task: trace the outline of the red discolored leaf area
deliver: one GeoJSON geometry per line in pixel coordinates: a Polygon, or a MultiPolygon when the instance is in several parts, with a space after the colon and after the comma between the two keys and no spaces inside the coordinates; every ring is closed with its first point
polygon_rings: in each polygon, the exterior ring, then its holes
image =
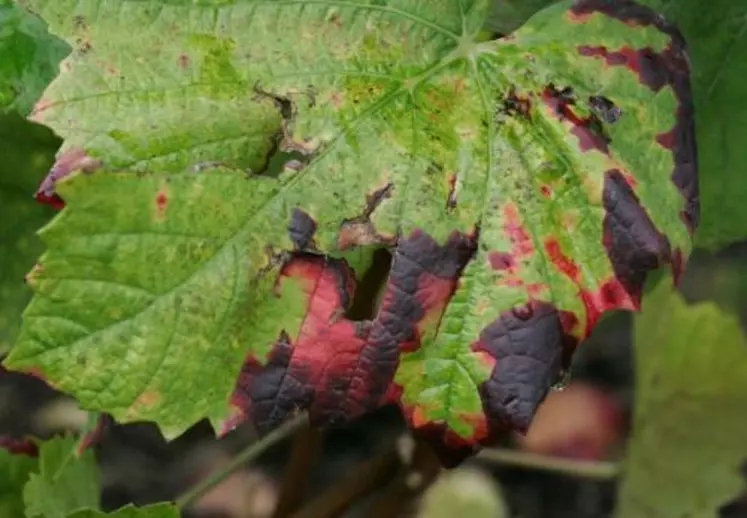
{"type": "Polygon", "coordinates": [[[251,354],[242,369],[232,399],[232,405],[239,411],[226,428],[231,428],[249,416],[260,434],[268,432],[297,410],[303,408],[309,411],[311,421],[316,424],[335,423],[346,415],[346,402],[361,396],[355,394],[356,387],[350,384],[360,361],[368,333],[368,324],[353,322],[341,317],[351,300],[354,288],[354,275],[344,261],[307,254],[295,255],[282,269],[277,283],[299,282],[305,294],[307,311],[296,335],[291,337],[286,329],[281,331],[266,361],[260,362],[251,354]]]}
{"type": "Polygon", "coordinates": [[[37,443],[29,439],[19,439],[4,435],[0,437],[0,448],[4,449],[14,455],[25,455],[31,457],[37,457],[39,453],[39,449],[37,443]]]}
{"type": "Polygon", "coordinates": [[[307,311],[298,332],[292,337],[286,329],[282,329],[266,360],[260,361],[251,354],[241,370],[232,398],[236,414],[225,426],[224,433],[249,417],[260,434],[268,432],[297,410],[308,410],[312,424],[327,425],[349,420],[399,399],[399,389],[392,381],[401,353],[416,351],[421,345],[421,334],[437,324],[454,291],[459,274],[475,250],[475,238],[454,233],[443,247],[422,231],[415,231],[409,238],[401,240],[395,253],[389,279],[377,317],[372,321],[351,321],[343,316],[350,304],[355,290],[355,276],[345,261],[304,253],[296,253],[281,270],[278,283],[299,282],[305,294],[307,311]]]}
{"type": "Polygon", "coordinates": [[[49,205],[58,210],[64,208],[65,204],[64,200],[57,194],[55,187],[58,182],[72,173],[76,171],[92,172],[101,166],[101,162],[91,157],[82,148],[72,148],[60,154],[52,167],[40,186],[35,195],[35,199],[42,204],[49,205]]]}
{"type": "Polygon", "coordinates": [[[651,47],[610,49],[605,46],[582,45],[578,49],[579,55],[594,59],[603,59],[608,66],[625,67],[634,72],[645,87],[657,92],[667,87],[671,88],[678,102],[675,126],[669,131],[657,136],[656,144],[671,150],[675,165],[670,177],[685,198],[686,206],[681,217],[692,233],[700,221],[699,190],[697,178],[697,148],[695,140],[694,108],[690,83],[690,65],[683,36],[677,29],[652,9],[627,0],[618,2],[608,2],[604,0],[581,0],[571,9],[572,19],[584,24],[592,13],[601,13],[630,25],[642,27],[653,26],[670,37],[670,45],[662,52],[655,52],[651,47]]]}

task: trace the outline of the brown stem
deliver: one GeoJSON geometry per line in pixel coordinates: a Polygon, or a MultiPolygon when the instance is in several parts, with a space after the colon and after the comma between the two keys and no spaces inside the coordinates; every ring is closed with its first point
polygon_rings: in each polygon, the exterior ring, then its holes
{"type": "Polygon", "coordinates": [[[401,464],[399,456],[395,447],[391,446],[373,458],[359,464],[353,472],[345,476],[344,479],[319,496],[293,515],[292,518],[336,518],[342,515],[355,501],[364,497],[385,484],[395,476],[401,464]]]}
{"type": "Polygon", "coordinates": [[[273,518],[287,518],[298,509],[304,498],[307,487],[309,472],[319,453],[322,441],[322,433],[318,430],[307,425],[294,436],[290,458],[286,466],[279,495],[278,504],[273,514],[273,518]]]}
{"type": "Polygon", "coordinates": [[[231,474],[244,467],[246,463],[256,458],[268,449],[308,425],[308,416],[304,413],[293,417],[265,436],[249,445],[230,462],[226,465],[219,468],[192,487],[175,501],[179,509],[185,509],[191,506],[211,490],[228,478],[231,474]]]}
{"type": "Polygon", "coordinates": [[[403,466],[395,480],[391,483],[379,500],[375,502],[367,514],[367,518],[397,518],[404,515],[415,503],[420,495],[436,480],[441,470],[441,464],[430,446],[420,439],[416,439],[411,461],[403,466]]]}
{"type": "Polygon", "coordinates": [[[481,451],[476,459],[492,463],[509,465],[544,471],[548,471],[578,477],[597,479],[613,479],[619,474],[619,466],[616,462],[600,461],[592,461],[568,459],[527,452],[498,448],[489,448],[481,451]]]}

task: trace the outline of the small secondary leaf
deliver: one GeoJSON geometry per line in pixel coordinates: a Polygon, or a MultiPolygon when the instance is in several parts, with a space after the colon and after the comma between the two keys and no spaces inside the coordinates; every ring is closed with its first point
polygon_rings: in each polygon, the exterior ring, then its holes
{"type": "Polygon", "coordinates": [[[35,234],[36,230],[50,219],[54,212],[34,203],[33,195],[53,160],[55,151],[61,142],[46,128],[29,122],[16,115],[0,114],[0,203],[0,354],[9,350],[21,326],[21,313],[31,297],[31,290],[24,284],[24,277],[44,248],[35,234]]]}
{"type": "Polygon", "coordinates": [[[98,509],[100,496],[99,473],[92,450],[88,450],[80,455],[76,455],[76,441],[74,437],[53,439],[45,442],[40,447],[38,473],[32,474],[23,491],[23,497],[26,507],[26,518],[67,518],[72,512],[84,509],[98,509]]]}
{"type": "Polygon", "coordinates": [[[463,468],[450,472],[442,473],[433,485],[429,487],[423,496],[417,516],[419,518],[452,518],[457,516],[474,517],[506,518],[510,516],[508,509],[503,497],[501,489],[490,474],[473,468],[463,468]]]}
{"type": "Polygon", "coordinates": [[[690,306],[665,283],[661,283],[644,301],[643,313],[635,322],[635,341],[637,383],[634,427],[624,475],[618,498],[618,518],[672,518],[686,516],[697,518],[717,518],[719,508],[737,495],[745,485],[739,469],[747,460],[747,344],[737,317],[709,302],[690,306]]]}
{"type": "Polygon", "coordinates": [[[168,503],[160,503],[143,507],[127,506],[112,512],[106,513],[102,511],[92,510],[83,510],[70,514],[65,518],[179,518],[180,514],[178,508],[172,504],[168,503]]]}
{"type": "Polygon", "coordinates": [[[17,5],[11,0],[0,0],[0,76],[0,113],[14,111],[26,116],[30,112],[35,102],[57,73],[59,63],[69,52],[70,48],[61,40],[49,34],[45,25],[40,19],[17,5]]]}
{"type": "Polygon", "coordinates": [[[626,2],[569,1],[542,12],[509,39],[479,42],[487,5],[477,0],[361,0],[332,5],[323,2],[209,1],[191,3],[120,0],[33,0],[29,2],[75,49],[33,114],[65,137],[66,150],[80,149],[103,164],[107,172],[71,174],[53,187],[67,206],[41,234],[49,248],[28,280],[37,293],[26,312],[22,338],[5,362],[10,368],[39,372],[58,388],[73,393],[85,408],[110,412],[118,421],[153,420],[171,437],[204,416],[226,426],[228,400],[242,361],[249,357],[234,394],[234,420],[248,414],[261,429],[305,406],[323,423],[354,417],[385,403],[399,402],[412,427],[447,449],[467,454],[505,429],[523,430],[578,341],[587,336],[605,310],[638,308],[645,273],[667,263],[679,273],[691,248],[690,236],[699,218],[692,103],[682,37],[651,11],[626,2]],[[390,246],[394,259],[378,314],[371,322],[355,323],[344,317],[355,282],[340,257],[356,247],[390,246]],[[264,171],[275,147],[305,158],[276,175],[264,171]],[[131,24],[149,27],[139,39],[131,38],[131,24]],[[195,160],[230,167],[194,166],[195,160]]]}
{"type": "Polygon", "coordinates": [[[30,448],[31,443],[12,440],[2,437],[0,441],[0,516],[7,517],[22,517],[24,512],[24,505],[22,497],[23,488],[32,472],[37,468],[38,462],[35,453],[34,447],[30,448]]]}

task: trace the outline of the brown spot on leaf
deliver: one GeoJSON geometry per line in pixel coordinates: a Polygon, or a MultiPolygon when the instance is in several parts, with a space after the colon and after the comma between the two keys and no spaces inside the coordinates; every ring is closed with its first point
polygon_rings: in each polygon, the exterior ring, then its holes
{"type": "Polygon", "coordinates": [[[161,398],[160,392],[153,390],[147,390],[140,394],[133,404],[131,408],[144,409],[151,408],[155,406],[160,402],[161,398]]]}
{"type": "Polygon", "coordinates": [[[566,12],[566,16],[568,20],[572,23],[579,24],[584,24],[588,22],[592,15],[592,13],[588,12],[580,12],[582,13],[577,12],[573,9],[571,9],[566,12]]]}
{"type": "Polygon", "coordinates": [[[449,189],[446,206],[448,211],[454,210],[457,206],[458,179],[456,174],[449,175],[448,181],[449,189]]]}
{"type": "Polygon", "coordinates": [[[529,118],[532,104],[528,96],[518,94],[514,86],[512,86],[503,101],[503,109],[506,114],[510,116],[520,116],[524,118],[529,118]]]}
{"type": "Polygon", "coordinates": [[[338,235],[338,249],[343,250],[356,246],[364,246],[382,244],[387,245],[391,245],[396,242],[396,238],[382,235],[378,232],[371,221],[371,217],[374,212],[385,199],[389,198],[394,190],[394,184],[390,182],[370,193],[366,198],[366,205],[363,212],[358,216],[343,221],[338,235]]]}
{"type": "Polygon", "coordinates": [[[605,132],[601,122],[595,114],[588,117],[579,117],[571,107],[576,102],[569,88],[559,89],[550,83],[542,93],[542,99],[554,115],[562,122],[571,124],[571,133],[578,138],[580,151],[585,152],[591,150],[596,150],[609,155],[609,144],[611,140],[605,132]]]}
{"type": "Polygon", "coordinates": [[[189,66],[191,61],[189,56],[185,52],[178,57],[178,67],[182,70],[186,70],[189,66]]]}
{"type": "Polygon", "coordinates": [[[156,196],[155,201],[156,209],[159,215],[162,216],[164,215],[167,208],[168,202],[168,197],[165,192],[159,191],[156,196]]]}
{"type": "Polygon", "coordinates": [[[591,107],[604,122],[611,124],[616,123],[622,115],[622,109],[616,105],[613,101],[604,96],[589,96],[589,103],[591,107]]]}

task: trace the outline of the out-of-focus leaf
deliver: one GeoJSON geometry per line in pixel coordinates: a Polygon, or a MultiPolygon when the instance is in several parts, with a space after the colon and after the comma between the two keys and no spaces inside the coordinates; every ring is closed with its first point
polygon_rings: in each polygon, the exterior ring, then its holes
{"type": "Polygon", "coordinates": [[[70,514],[65,518],[179,518],[180,515],[179,510],[175,505],[168,503],[161,503],[143,507],[127,506],[112,512],[106,513],[102,511],[92,510],[83,510],[70,514]]]}
{"type": "Polygon", "coordinates": [[[523,24],[533,15],[542,9],[556,2],[556,0],[491,0],[490,9],[486,23],[486,29],[501,35],[507,35],[517,29],[523,24]]]}
{"type": "Polygon", "coordinates": [[[719,507],[736,496],[745,484],[739,470],[747,458],[747,344],[736,317],[709,302],[688,306],[679,294],[673,291],[669,283],[663,282],[644,300],[643,313],[636,321],[635,344],[637,383],[634,427],[624,475],[618,498],[618,518],[717,518],[719,507]]]}
{"type": "Polygon", "coordinates": [[[10,441],[4,440],[0,447],[0,516],[11,518],[22,517],[24,512],[23,489],[30,475],[38,467],[38,459],[33,455],[34,451],[19,451],[16,441],[10,441]],[[33,453],[31,455],[24,453],[33,453]]]}
{"type": "Polygon", "coordinates": [[[424,494],[418,514],[418,518],[507,518],[509,514],[499,486],[495,483],[494,479],[484,472],[470,468],[462,468],[454,471],[442,473],[437,480],[424,494]]]}
{"type": "Polygon", "coordinates": [[[61,142],[48,129],[25,120],[16,115],[0,114],[0,354],[9,350],[21,324],[21,314],[31,296],[31,291],[24,282],[24,277],[44,248],[36,235],[37,229],[48,221],[54,211],[35,202],[34,194],[54,159],[54,153],[61,142]]]}
{"type": "Polygon", "coordinates": [[[70,437],[50,440],[42,444],[39,453],[39,469],[37,473],[32,474],[24,489],[23,494],[27,518],[67,518],[69,514],[82,510],[99,508],[100,496],[99,471],[92,451],[88,450],[80,455],[76,454],[77,439],[70,437]]]}
{"type": "Polygon", "coordinates": [[[24,115],[28,114],[44,89],[57,73],[59,62],[70,52],[70,47],[62,40],[49,34],[46,26],[40,19],[19,6],[11,0],[0,0],[0,113],[7,111],[14,111],[24,115]]]}

